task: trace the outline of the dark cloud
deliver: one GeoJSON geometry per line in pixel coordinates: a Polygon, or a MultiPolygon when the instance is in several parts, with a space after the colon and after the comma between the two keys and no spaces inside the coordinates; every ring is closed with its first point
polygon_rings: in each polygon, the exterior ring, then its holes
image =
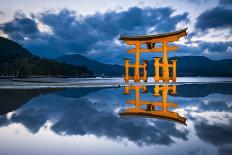
{"type": "MultiPolygon", "coordinates": [[[[202,51],[206,51],[207,49],[208,54],[207,54],[210,58],[210,56],[213,57],[213,55],[218,54],[223,54],[223,53],[227,54],[231,53],[228,51],[230,50],[229,47],[232,47],[232,41],[227,41],[229,42],[199,42],[199,49],[202,51]]],[[[227,58],[226,56],[225,58],[227,58]]]]}
{"type": "Polygon", "coordinates": [[[232,6],[232,0],[220,0],[219,3],[220,5],[231,6],[232,6]]]}
{"type": "Polygon", "coordinates": [[[0,15],[2,15],[2,16],[6,14],[2,11],[0,11],[0,15]]]}
{"type": "MultiPolygon", "coordinates": [[[[178,56],[193,56],[191,55],[198,56],[205,56],[211,59],[218,60],[223,59],[227,59],[231,57],[231,55],[232,41],[228,40],[228,41],[209,42],[208,43],[206,39],[205,41],[188,42],[189,45],[193,43],[197,45],[198,46],[190,46],[182,45],[178,45],[179,47],[178,56]]],[[[170,53],[169,56],[176,56],[176,53],[172,52],[174,53],[168,52],[170,53]]]]}
{"type": "Polygon", "coordinates": [[[197,19],[196,28],[200,29],[201,30],[207,30],[209,28],[217,28],[221,29],[228,28],[232,31],[232,8],[228,8],[220,5],[212,9],[206,11],[201,14],[197,19]]]}
{"type": "MultiPolygon", "coordinates": [[[[218,6],[215,7],[211,9],[207,10],[198,16],[197,21],[195,26],[196,28],[196,32],[201,33],[202,36],[204,33],[208,34],[207,30],[211,28],[217,30],[229,29],[230,31],[227,36],[229,36],[232,32],[232,8],[229,6],[232,6],[231,0],[220,0],[218,6]]],[[[204,55],[210,58],[217,59],[218,57],[223,58],[228,58],[228,56],[231,56],[231,50],[229,49],[232,45],[232,41],[227,39],[225,36],[225,41],[223,42],[217,41],[219,42],[211,42],[203,41],[197,42],[198,44],[198,48],[196,48],[196,52],[197,51],[202,55],[204,55]]],[[[192,33],[193,37],[196,34],[192,33]]]]}
{"type": "Polygon", "coordinates": [[[0,25],[0,28],[4,33],[9,34],[12,39],[17,40],[23,40],[26,38],[24,37],[31,38],[35,37],[35,35],[39,33],[36,22],[33,19],[25,17],[24,14],[17,12],[15,15],[13,20],[11,21],[0,25]]]}
{"type": "Polygon", "coordinates": [[[232,149],[231,147],[227,146],[220,148],[219,151],[220,155],[231,155],[232,149]]]}
{"type": "Polygon", "coordinates": [[[164,8],[144,8],[144,9],[133,7],[126,11],[119,12],[113,11],[109,11],[103,14],[99,13],[83,17],[75,12],[67,9],[64,9],[59,12],[48,11],[38,14],[33,14],[31,18],[19,15],[15,16],[14,20],[7,23],[1,24],[1,30],[15,40],[22,43],[33,52],[39,55],[50,57],[55,57],[63,54],[74,53],[81,53],[90,57],[98,58],[102,61],[114,62],[123,57],[120,55],[126,53],[122,46],[115,44],[114,39],[118,40],[119,34],[126,34],[131,35],[142,34],[146,34],[149,28],[153,27],[153,31],[157,33],[174,31],[178,22],[188,22],[188,13],[173,16],[174,10],[168,7],[164,8]],[[38,27],[35,21],[40,22],[47,26],[52,30],[52,34],[38,32],[38,27]],[[29,37],[30,40],[25,41],[25,37],[29,37]],[[111,57],[110,60],[106,58],[111,57]]]}

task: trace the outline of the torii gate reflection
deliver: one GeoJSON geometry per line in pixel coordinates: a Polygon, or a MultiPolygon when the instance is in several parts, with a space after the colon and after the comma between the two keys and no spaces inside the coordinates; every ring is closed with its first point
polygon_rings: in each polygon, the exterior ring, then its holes
{"type": "Polygon", "coordinates": [[[133,104],[136,106],[133,108],[129,108],[124,111],[125,112],[120,113],[121,116],[141,116],[148,117],[165,119],[177,122],[186,125],[186,118],[179,115],[177,112],[169,111],[168,108],[178,108],[178,104],[176,103],[168,102],[167,99],[168,92],[170,91],[171,95],[177,94],[176,93],[176,86],[174,85],[163,85],[159,86],[159,85],[154,86],[153,93],[154,96],[158,96],[162,95],[162,100],[161,102],[157,101],[150,101],[140,100],[140,90],[142,90],[142,93],[147,93],[147,87],[142,85],[143,86],[126,86],[124,89],[124,93],[125,95],[129,95],[131,90],[134,90],[135,95],[135,99],[133,100],[127,100],[126,103],[129,104],[133,104]],[[146,109],[142,109],[141,105],[142,106],[143,106],[145,105],[146,109]],[[161,106],[161,110],[156,109],[161,106]]]}

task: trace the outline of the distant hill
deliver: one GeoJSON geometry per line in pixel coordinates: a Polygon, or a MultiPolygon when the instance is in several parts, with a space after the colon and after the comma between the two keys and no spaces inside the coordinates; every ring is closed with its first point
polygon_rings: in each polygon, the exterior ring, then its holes
{"type": "MultiPolygon", "coordinates": [[[[201,56],[185,56],[181,57],[174,57],[169,59],[177,59],[177,76],[205,76],[205,77],[209,76],[213,77],[214,76],[225,76],[229,77],[230,75],[232,78],[232,59],[214,60],[208,59],[207,57],[201,56]]],[[[113,65],[101,63],[95,60],[92,60],[85,57],[79,54],[75,54],[71,55],[66,55],[56,58],[56,60],[70,64],[73,64],[87,66],[87,68],[91,69],[95,74],[100,74],[104,73],[106,75],[119,76],[123,74],[124,72],[124,67],[120,65],[113,65]]],[[[148,72],[149,76],[153,76],[154,72],[153,61],[149,61],[149,63],[148,72]]]]}
{"type": "Polygon", "coordinates": [[[34,55],[17,43],[11,40],[1,37],[0,38],[0,75],[12,74],[16,75],[20,77],[23,77],[35,75],[51,75],[51,76],[55,75],[68,76],[90,75],[93,73],[85,67],[61,63],[56,61],[44,58],[40,58],[40,57],[34,55]]]}
{"type": "MultiPolygon", "coordinates": [[[[200,76],[211,77],[215,76],[224,77],[222,76],[228,77],[232,77],[232,59],[214,60],[212,60],[206,57],[202,56],[185,56],[181,57],[173,57],[169,59],[177,59],[177,76],[200,76]]],[[[151,66],[148,71],[150,75],[153,75],[153,61],[149,61],[149,66],[151,66]]]]}
{"type": "Polygon", "coordinates": [[[73,54],[71,55],[67,55],[61,56],[55,59],[56,60],[62,62],[64,62],[70,64],[85,66],[89,69],[93,71],[95,75],[96,74],[100,75],[103,74],[109,76],[120,76],[122,75],[124,71],[124,67],[120,65],[114,64],[105,64],[88,58],[79,54],[73,54]]]}

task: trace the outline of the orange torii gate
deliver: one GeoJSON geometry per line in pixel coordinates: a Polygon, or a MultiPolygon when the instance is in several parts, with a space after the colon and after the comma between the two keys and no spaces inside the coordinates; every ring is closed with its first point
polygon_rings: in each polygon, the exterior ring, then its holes
{"type": "Polygon", "coordinates": [[[168,43],[171,42],[177,41],[182,37],[187,35],[187,31],[186,33],[187,28],[174,32],[172,32],[165,34],[150,35],[142,36],[125,36],[121,35],[119,39],[125,41],[126,44],[135,46],[135,48],[126,50],[129,53],[135,53],[135,62],[136,63],[132,64],[129,63],[130,59],[124,59],[125,63],[125,74],[124,78],[125,82],[129,82],[129,80],[134,80],[134,82],[140,82],[141,79],[146,82],[147,80],[147,65],[148,67],[147,61],[143,61],[143,65],[140,64],[140,53],[143,52],[163,52],[162,62],[160,62],[160,58],[154,58],[155,75],[154,78],[155,82],[159,82],[159,80],[163,80],[165,82],[169,82],[169,80],[176,81],[176,61],[178,60],[172,60],[173,64],[169,64],[168,61],[168,57],[167,55],[168,51],[173,51],[178,50],[178,46],[168,46],[168,43]],[[134,68],[134,77],[129,76],[129,68],[134,68]],[[172,68],[173,72],[172,73],[172,78],[170,78],[169,73],[169,68],[172,68]],[[143,68],[143,77],[140,77],[140,68],[143,68]],[[162,47],[156,47],[155,44],[158,43],[162,43],[162,47]],[[162,77],[160,77],[159,72],[159,68],[163,69],[162,70],[162,77]],[[147,48],[142,48],[141,45],[147,45],[147,48]]]}
{"type": "Polygon", "coordinates": [[[167,85],[161,86],[157,85],[154,87],[154,91],[153,95],[156,96],[160,96],[160,90],[162,93],[161,92],[162,97],[162,101],[152,101],[140,100],[140,90],[142,90],[142,93],[147,93],[147,87],[145,86],[126,86],[124,89],[124,94],[126,95],[130,94],[130,90],[134,90],[135,95],[135,99],[133,100],[127,100],[126,103],[135,105],[135,107],[133,108],[128,108],[123,112],[119,114],[122,116],[140,116],[158,118],[165,119],[177,122],[186,125],[186,118],[181,116],[176,112],[169,111],[168,108],[177,108],[179,104],[175,103],[169,102],[168,103],[167,98],[168,93],[170,90],[172,95],[176,94],[176,87],[174,84],[173,86],[167,85]],[[157,110],[159,109],[156,107],[161,107],[161,110],[157,110]],[[144,110],[143,108],[145,104],[146,105],[144,110]]]}

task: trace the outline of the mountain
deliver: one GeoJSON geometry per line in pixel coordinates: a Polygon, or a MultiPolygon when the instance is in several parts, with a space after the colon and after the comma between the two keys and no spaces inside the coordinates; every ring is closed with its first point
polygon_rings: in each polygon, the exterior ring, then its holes
{"type": "MultiPolygon", "coordinates": [[[[214,77],[212,76],[217,76],[224,77],[222,76],[232,77],[232,59],[214,60],[212,60],[206,57],[202,56],[184,56],[180,57],[173,57],[169,59],[177,59],[177,76],[203,76],[207,77],[209,76],[214,77]]],[[[56,58],[56,60],[70,64],[73,64],[87,66],[87,68],[91,69],[95,74],[100,74],[104,73],[106,75],[119,76],[123,74],[124,72],[124,67],[119,65],[113,65],[101,63],[97,61],[89,59],[79,54],[74,54],[72,55],[66,55],[56,58]]],[[[153,61],[149,61],[149,63],[148,72],[149,76],[153,76],[154,72],[153,61]]]]}
{"type": "MultiPolygon", "coordinates": [[[[224,77],[222,76],[228,77],[232,77],[232,59],[214,60],[212,60],[206,57],[202,56],[184,56],[180,57],[173,57],[169,59],[177,59],[177,76],[200,76],[211,77],[215,76],[224,77]]],[[[150,71],[148,71],[150,75],[153,75],[154,70],[153,65],[153,61],[149,61],[149,66],[153,66],[148,69],[150,71]]]]}
{"type": "Polygon", "coordinates": [[[94,72],[94,74],[98,74],[99,75],[103,74],[109,76],[120,76],[122,75],[124,71],[124,67],[120,65],[114,64],[105,64],[88,58],[79,54],[74,54],[70,55],[67,55],[61,56],[55,59],[56,60],[60,62],[64,62],[64,63],[77,65],[86,66],[86,67],[94,72]]]}
{"type": "Polygon", "coordinates": [[[212,60],[206,57],[200,56],[184,56],[186,57],[181,57],[177,58],[178,60],[177,66],[178,68],[179,76],[232,76],[232,59],[214,60],[212,60]]]}
{"type": "Polygon", "coordinates": [[[0,38],[0,75],[6,75],[13,74],[18,76],[19,77],[23,77],[35,75],[52,75],[52,76],[56,75],[56,76],[60,75],[65,76],[73,76],[90,75],[93,73],[85,67],[83,66],[72,65],[58,62],[53,60],[48,59],[39,57],[34,55],[17,43],[11,40],[1,37],[0,38]]]}

